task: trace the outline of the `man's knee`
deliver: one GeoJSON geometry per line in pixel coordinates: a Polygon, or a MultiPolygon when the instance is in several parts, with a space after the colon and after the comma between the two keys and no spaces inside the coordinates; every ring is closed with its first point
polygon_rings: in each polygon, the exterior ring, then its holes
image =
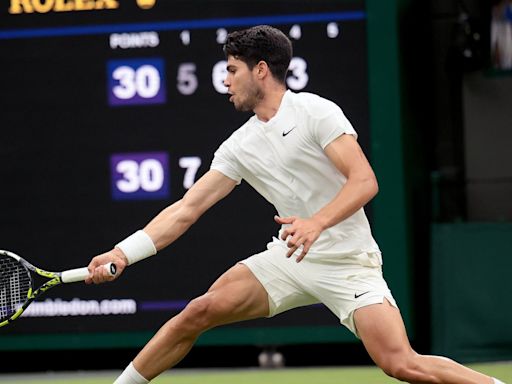
{"type": "Polygon", "coordinates": [[[399,380],[406,381],[410,376],[410,369],[407,363],[400,361],[391,361],[386,364],[382,365],[381,368],[385,374],[389,376],[399,380]]]}
{"type": "Polygon", "coordinates": [[[179,316],[180,327],[185,328],[194,333],[200,333],[214,326],[219,320],[219,316],[221,316],[220,309],[211,294],[207,293],[192,300],[188,304],[179,316]]]}
{"type": "Polygon", "coordinates": [[[180,315],[180,323],[186,327],[195,329],[199,331],[207,329],[209,321],[210,313],[210,309],[212,305],[210,298],[206,295],[201,296],[196,298],[189,302],[185,308],[180,315]]]}
{"type": "Polygon", "coordinates": [[[401,381],[412,382],[421,382],[425,381],[424,373],[423,375],[421,368],[415,359],[411,356],[406,357],[397,355],[389,358],[382,362],[379,366],[387,375],[401,381]]]}

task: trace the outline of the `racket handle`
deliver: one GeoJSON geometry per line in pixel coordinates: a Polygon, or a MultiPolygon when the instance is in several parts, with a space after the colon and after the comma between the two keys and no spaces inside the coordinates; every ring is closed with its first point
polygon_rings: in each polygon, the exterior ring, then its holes
{"type": "MultiPolygon", "coordinates": [[[[61,273],[61,281],[64,283],[71,283],[80,281],[84,281],[90,274],[88,268],[84,267],[85,268],[80,268],[68,270],[61,273]]],[[[107,272],[111,276],[115,276],[117,271],[117,267],[114,263],[110,262],[110,263],[103,265],[103,267],[107,272]]]]}

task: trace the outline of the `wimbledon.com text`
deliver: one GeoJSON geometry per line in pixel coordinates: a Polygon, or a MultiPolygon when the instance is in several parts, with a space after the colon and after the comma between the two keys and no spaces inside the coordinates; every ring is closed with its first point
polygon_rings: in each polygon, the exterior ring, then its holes
{"type": "Polygon", "coordinates": [[[84,300],[76,298],[69,300],[64,300],[58,299],[46,299],[45,301],[32,303],[22,315],[26,317],[43,317],[66,316],[79,316],[102,315],[124,315],[135,314],[137,311],[136,301],[132,299],[84,300]]]}

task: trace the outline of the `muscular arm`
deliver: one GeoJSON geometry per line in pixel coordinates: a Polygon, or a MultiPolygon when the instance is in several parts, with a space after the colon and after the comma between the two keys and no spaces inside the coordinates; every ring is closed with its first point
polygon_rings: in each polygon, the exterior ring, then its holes
{"type": "Polygon", "coordinates": [[[144,230],[152,239],[157,250],[164,248],[173,242],[183,234],[205,212],[212,206],[231,192],[237,183],[216,170],[210,170],[197,181],[187,192],[182,198],[162,211],[152,220],[147,225],[144,230]]]}
{"type": "Polygon", "coordinates": [[[302,218],[294,217],[282,218],[276,217],[276,221],[280,224],[291,224],[283,232],[281,237],[284,241],[288,238],[287,244],[290,249],[287,255],[291,256],[302,244],[303,250],[297,261],[301,260],[307,253],[322,231],[348,218],[370,201],[378,193],[378,185],[373,171],[355,138],[351,135],[346,134],[339,137],[329,144],[325,149],[326,154],[336,167],[347,179],[346,183],[333,199],[310,218],[302,218]]]}
{"type": "MultiPolygon", "coordinates": [[[[146,225],[144,231],[151,239],[157,250],[163,249],[177,239],[208,209],[232,191],[237,183],[216,170],[210,170],[193,185],[181,199],[163,210],[146,225]]],[[[100,283],[114,279],[109,276],[101,266],[109,262],[115,262],[118,268],[118,277],[128,264],[127,256],[116,246],[114,249],[93,258],[88,266],[92,276],[86,279],[86,283],[100,283]]]]}
{"type": "Polygon", "coordinates": [[[331,202],[325,206],[312,217],[319,221],[324,229],[328,228],[339,223],[352,215],[370,201],[378,193],[378,184],[374,173],[369,163],[356,140],[352,135],[342,135],[328,145],[325,149],[326,154],[340,172],[347,177],[347,182],[331,202]]]}

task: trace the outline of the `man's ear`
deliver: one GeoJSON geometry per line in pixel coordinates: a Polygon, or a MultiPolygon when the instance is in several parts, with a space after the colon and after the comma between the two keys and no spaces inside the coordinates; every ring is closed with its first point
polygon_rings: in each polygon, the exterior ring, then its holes
{"type": "Polygon", "coordinates": [[[261,60],[256,65],[256,74],[260,80],[261,79],[262,79],[269,74],[269,69],[268,65],[265,61],[261,60]]]}

